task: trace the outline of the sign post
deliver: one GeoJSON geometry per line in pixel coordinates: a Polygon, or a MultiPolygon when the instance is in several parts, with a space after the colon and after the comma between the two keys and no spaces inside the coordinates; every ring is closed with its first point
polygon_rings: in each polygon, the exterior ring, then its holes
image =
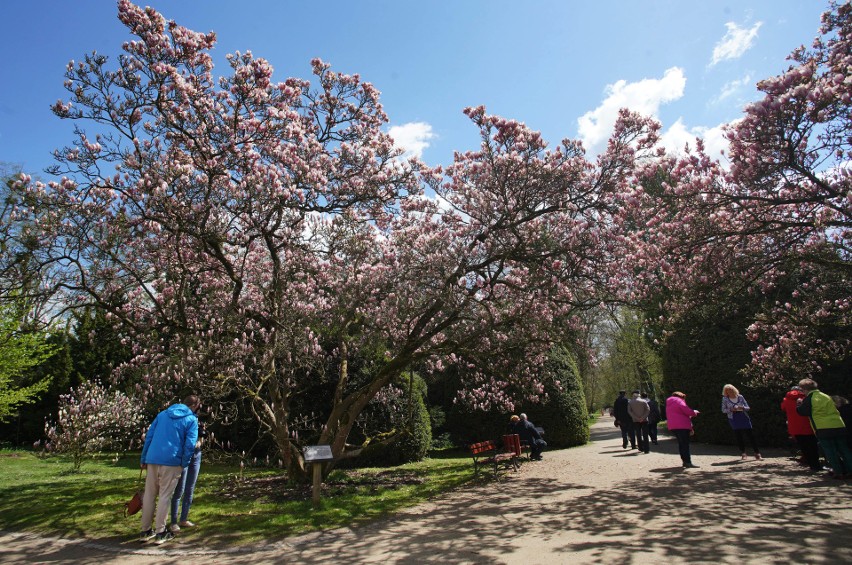
{"type": "Polygon", "coordinates": [[[304,460],[306,464],[311,464],[313,468],[313,477],[312,500],[314,508],[319,506],[322,477],[322,463],[334,460],[330,445],[317,445],[315,446],[306,446],[304,450],[304,460]]]}

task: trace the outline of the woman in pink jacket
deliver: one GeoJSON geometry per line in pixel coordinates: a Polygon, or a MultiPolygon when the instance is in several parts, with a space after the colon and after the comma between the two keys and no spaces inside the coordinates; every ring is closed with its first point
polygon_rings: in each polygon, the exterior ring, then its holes
{"type": "Polygon", "coordinates": [[[695,468],[699,466],[692,464],[691,459],[689,441],[693,431],[692,420],[699,412],[688,407],[685,401],[686,394],[676,391],[667,399],[666,404],[667,428],[677,437],[679,452],[684,468],[695,468]]]}

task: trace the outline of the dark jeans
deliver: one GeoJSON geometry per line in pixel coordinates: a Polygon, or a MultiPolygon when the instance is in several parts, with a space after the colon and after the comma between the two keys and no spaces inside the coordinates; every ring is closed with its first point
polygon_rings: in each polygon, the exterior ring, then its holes
{"type": "Polygon", "coordinates": [[[623,447],[626,447],[628,443],[628,437],[631,447],[636,447],[636,438],[634,426],[632,420],[619,420],[620,426],[623,442],[623,447]]]}
{"type": "Polygon", "coordinates": [[[183,470],[174,492],[171,502],[171,523],[174,524],[178,523],[178,505],[182,498],[180,517],[181,522],[187,521],[193,498],[195,486],[200,469],[201,459],[201,450],[196,450],[191,459],[189,466],[183,470]]]}
{"type": "Polygon", "coordinates": [[[683,465],[692,465],[691,459],[689,442],[690,442],[690,429],[674,429],[676,430],[671,430],[677,439],[679,452],[683,465]]]}
{"type": "Polygon", "coordinates": [[[636,439],[638,442],[639,450],[649,454],[649,426],[647,421],[645,422],[633,422],[633,426],[636,439]]]}
{"type": "Polygon", "coordinates": [[[542,452],[547,446],[546,442],[541,439],[533,439],[530,444],[530,454],[531,458],[535,459],[541,457],[542,452]]]}
{"type": "Polygon", "coordinates": [[[822,465],[820,464],[818,443],[815,435],[797,435],[794,436],[797,443],[808,466],[813,470],[822,470],[822,465]]]}
{"type": "Polygon", "coordinates": [[[735,429],[734,431],[739,449],[742,454],[746,454],[745,438],[748,438],[754,453],[759,454],[760,452],[755,439],[752,428],[746,429],[735,429]]]}

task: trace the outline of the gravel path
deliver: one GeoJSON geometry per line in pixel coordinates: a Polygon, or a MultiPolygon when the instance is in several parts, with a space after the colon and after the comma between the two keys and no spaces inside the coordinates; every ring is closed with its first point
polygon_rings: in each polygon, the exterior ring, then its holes
{"type": "Polygon", "coordinates": [[[76,540],[50,539],[27,534],[0,532],[0,563],[110,563],[134,564],[246,563],[475,563],[540,564],[562,563],[643,564],[659,560],[668,563],[852,563],[852,481],[837,481],[803,471],[784,451],[767,449],[765,461],[740,461],[735,447],[693,445],[693,460],[701,468],[682,470],[674,439],[662,436],[650,455],[622,449],[620,436],[610,417],[603,417],[592,429],[593,443],[580,448],[546,452],[544,461],[524,463],[518,473],[507,471],[495,482],[451,493],[385,520],[353,529],[339,529],[286,539],[279,543],[227,551],[210,552],[189,547],[177,539],[162,550],[142,549],[135,541],[116,546],[76,540]]]}

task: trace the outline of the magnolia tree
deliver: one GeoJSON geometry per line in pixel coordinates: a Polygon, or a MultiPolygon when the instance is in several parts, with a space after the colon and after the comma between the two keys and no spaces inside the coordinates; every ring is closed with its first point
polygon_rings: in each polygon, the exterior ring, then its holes
{"type": "Polygon", "coordinates": [[[104,450],[128,450],[141,445],[142,439],[139,434],[143,431],[144,420],[143,411],[139,409],[137,402],[119,391],[111,390],[95,382],[88,382],[60,397],[56,422],[49,421],[45,423],[46,452],[61,453],[71,455],[75,471],[79,469],[85,457],[104,450]]]}
{"type": "Polygon", "coordinates": [[[156,11],[119,1],[119,18],[139,39],[127,43],[116,67],[98,53],[68,66],[66,86],[71,98],[54,105],[56,115],[79,122],[75,144],[56,152],[55,181],[44,185],[23,177],[14,187],[30,203],[16,213],[41,229],[38,258],[43,274],[71,308],[96,302],[124,327],[137,357],[115,373],[142,372],[141,396],[190,385],[209,397],[236,396],[250,401],[261,426],[271,434],[294,477],[305,471],[296,429],[309,419],[308,410],[323,415],[311,440],[330,445],[336,458],[359,452],[346,441],[363,408],[408,367],[458,365],[467,379],[459,399],[479,408],[511,406],[514,398],[536,398],[544,391],[536,372],[552,342],[572,332],[576,312],[609,297],[621,277],[622,223],[617,195],[628,185],[635,162],[645,157],[656,140],[656,125],[624,112],[606,152],[591,164],[578,143],[567,141],[549,151],[539,135],[516,122],[488,115],[482,107],[465,111],[482,137],[480,150],[456,155],[450,167],[429,169],[414,161],[405,162],[381,128],[387,121],[375,88],[355,75],[338,74],[320,60],[312,61],[315,83],[293,78],[275,84],[270,64],[249,54],[230,55],[231,74],[216,80],[210,55],[216,36],[193,32],[166,20],[156,11]],[[308,406],[303,391],[319,382],[329,386],[325,406],[308,406]],[[356,357],[370,366],[350,371],[350,361],[356,357]]]}
{"type": "Polygon", "coordinates": [[[767,305],[749,329],[749,337],[758,342],[749,371],[755,379],[774,381],[818,371],[825,363],[848,357],[849,349],[852,218],[852,179],[849,167],[852,149],[852,6],[833,4],[823,18],[821,33],[811,49],[799,48],[791,54],[792,65],[784,74],[758,83],[765,98],[746,107],[744,118],[728,127],[730,170],[726,170],[704,153],[702,145],[682,159],[666,159],[645,168],[642,184],[632,196],[644,205],[633,220],[641,228],[635,237],[640,287],[668,300],[667,310],[675,316],[708,299],[724,302],[726,296],[747,292],[767,305]]]}

